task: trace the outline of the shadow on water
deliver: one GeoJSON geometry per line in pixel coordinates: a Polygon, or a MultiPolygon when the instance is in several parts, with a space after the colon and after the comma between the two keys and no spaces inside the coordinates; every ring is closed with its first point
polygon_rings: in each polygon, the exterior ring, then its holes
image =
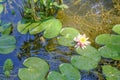
{"type": "MultiPolygon", "coordinates": [[[[54,70],[59,71],[58,68],[59,65],[64,62],[70,62],[70,59],[71,55],[76,54],[73,50],[74,49],[58,45],[55,39],[47,40],[44,41],[42,38],[41,34],[37,35],[29,35],[31,34],[22,35],[18,32],[17,31],[16,26],[17,28],[17,22],[22,18],[20,14],[20,10],[22,9],[22,1],[20,0],[8,0],[4,3],[3,4],[5,8],[4,11],[0,16],[1,20],[5,22],[11,22],[13,27],[13,32],[10,34],[13,35],[16,39],[17,43],[16,44],[17,47],[16,48],[12,53],[5,55],[0,54],[0,80],[19,80],[17,76],[18,70],[19,68],[23,67],[22,62],[28,57],[34,56],[39,57],[47,61],[50,66],[50,71],[54,70]],[[3,76],[3,71],[2,67],[4,63],[4,61],[8,58],[12,59],[12,60],[14,64],[14,68],[11,75],[9,79],[5,78],[4,74],[3,76]]],[[[104,33],[108,33],[112,32],[110,30],[112,25],[118,23],[111,23],[113,19],[111,17],[111,22],[105,22],[109,19],[107,18],[103,18],[103,14],[99,16],[95,14],[99,14],[103,12],[101,6],[106,8],[106,10],[110,10],[113,6],[110,5],[112,5],[112,0],[100,0],[102,1],[96,0],[97,1],[91,0],[92,1],[84,0],[64,0],[64,1],[69,7],[69,9],[65,12],[61,11],[59,12],[57,17],[62,21],[63,25],[69,27],[73,26],[77,29],[82,33],[86,33],[87,35],[87,36],[91,37],[91,42],[95,42],[93,41],[98,34],[104,33]],[[99,21],[101,20],[102,17],[103,22],[99,21]],[[106,27],[102,28],[104,27],[100,27],[104,25],[106,27]],[[104,28],[107,31],[103,31],[104,28]],[[110,6],[111,7],[108,7],[106,6],[110,6]],[[95,35],[92,34],[94,33],[95,35]],[[91,11],[92,9],[92,13],[91,11]]],[[[105,80],[103,76],[101,71],[101,67],[97,66],[99,67],[95,70],[97,72],[91,71],[89,73],[81,70],[82,80],[105,80]]],[[[104,62],[108,64],[112,64],[115,62],[106,61],[108,60],[104,59],[102,61],[101,59],[100,66],[104,62]]],[[[105,16],[106,14],[108,18],[108,15],[105,10],[105,16]]]]}

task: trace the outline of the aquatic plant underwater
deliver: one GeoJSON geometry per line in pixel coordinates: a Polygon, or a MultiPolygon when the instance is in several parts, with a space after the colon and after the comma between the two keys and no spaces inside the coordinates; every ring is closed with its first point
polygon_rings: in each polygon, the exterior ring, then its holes
{"type": "MultiPolygon", "coordinates": [[[[17,74],[20,80],[79,80],[83,79],[82,74],[86,73],[90,74],[91,73],[95,74],[98,78],[94,80],[120,80],[120,48],[120,23],[118,20],[118,24],[113,24],[111,21],[111,25],[108,21],[108,25],[109,23],[111,27],[105,26],[104,30],[106,28],[112,30],[110,34],[109,30],[108,33],[103,31],[102,34],[96,34],[95,39],[96,40],[91,40],[91,36],[87,37],[87,34],[89,34],[89,31],[88,33],[84,30],[91,30],[90,26],[88,25],[86,29],[84,25],[85,25],[89,24],[85,19],[84,17],[82,20],[80,16],[81,21],[79,23],[84,24],[80,27],[81,31],[75,27],[75,28],[69,26],[67,27],[63,26],[63,22],[59,17],[59,11],[63,11],[65,8],[65,10],[69,7],[65,4],[64,4],[62,0],[57,0],[59,1],[53,0],[24,0],[23,4],[24,2],[23,10],[21,10],[22,19],[19,21],[16,28],[19,33],[24,36],[24,35],[28,34],[32,36],[34,36],[33,46],[31,46],[29,41],[24,43],[24,44],[21,49],[22,52],[17,55],[20,60],[24,58],[23,65],[25,66],[20,67],[17,74]],[[47,61],[43,58],[39,57],[41,53],[37,53],[33,54],[29,51],[39,45],[38,49],[44,48],[48,53],[48,54],[53,51],[55,51],[58,46],[58,45],[64,47],[71,50],[68,54],[65,52],[61,54],[71,57],[69,58],[71,59],[65,62],[63,59],[63,63],[62,63],[58,66],[59,70],[50,70],[50,66],[47,61]],[[105,62],[104,60],[114,62],[116,62],[116,64],[110,64],[105,62]],[[53,44],[51,49],[49,45],[52,42],[53,44]],[[42,44],[42,48],[40,45],[38,44],[42,44]]],[[[18,47],[16,44],[18,40],[12,35],[14,29],[13,24],[14,23],[4,23],[1,19],[0,24],[0,34],[1,32],[0,41],[0,55],[5,55],[10,54],[18,47]]],[[[3,69],[4,75],[9,79],[14,66],[14,64],[11,59],[7,59],[4,64],[3,69]]],[[[104,20],[100,23],[107,24],[106,20],[110,19],[108,17],[107,18],[103,18],[104,20]]],[[[1,14],[4,8],[2,4],[0,4],[0,12],[1,14]]],[[[109,13],[112,15],[119,16],[119,13],[111,13],[113,12],[109,13]]],[[[74,6],[75,5],[82,0],[78,0],[74,2],[74,6]]],[[[92,28],[95,31],[98,27],[92,28]]],[[[119,10],[115,8],[114,10],[118,12],[119,10]]],[[[94,33],[92,31],[91,35],[96,33],[94,33]]],[[[13,10],[13,15],[15,14],[13,10]]],[[[110,18],[112,22],[113,19],[110,18]]],[[[0,0],[1,3],[3,1],[1,0],[0,0]]],[[[99,16],[100,20],[101,16],[99,16]]],[[[89,80],[93,80],[95,79],[91,79],[89,80]]],[[[115,0],[112,1],[115,2],[115,0]]],[[[86,17],[89,18],[91,17],[86,17]]]]}

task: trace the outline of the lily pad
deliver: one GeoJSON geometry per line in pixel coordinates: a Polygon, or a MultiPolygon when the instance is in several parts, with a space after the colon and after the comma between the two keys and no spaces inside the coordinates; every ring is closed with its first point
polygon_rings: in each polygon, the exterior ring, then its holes
{"type": "Polygon", "coordinates": [[[81,76],[79,70],[72,66],[72,65],[68,63],[64,63],[60,65],[59,68],[61,73],[59,73],[55,71],[51,71],[48,75],[47,79],[50,80],[80,80],[81,78],[81,76]]]}
{"type": "Polygon", "coordinates": [[[112,30],[118,34],[120,34],[120,24],[115,25],[112,29],[112,30]]]}
{"type": "Polygon", "coordinates": [[[58,36],[59,33],[60,33],[62,27],[62,23],[58,19],[51,19],[51,20],[49,20],[41,24],[42,26],[39,27],[45,27],[46,26],[47,27],[46,30],[44,31],[44,35],[43,35],[45,38],[52,38],[58,36]],[[45,25],[44,24],[45,24],[45,25]],[[43,26],[44,25],[44,26],[43,26]]]}
{"type": "MultiPolygon", "coordinates": [[[[17,30],[22,34],[24,34],[28,33],[30,26],[32,23],[24,23],[18,22],[17,30]]],[[[34,24],[34,23],[33,22],[33,24],[34,24]]]]}
{"type": "Polygon", "coordinates": [[[57,38],[58,42],[58,44],[59,44],[63,46],[74,46],[74,41],[71,39],[63,37],[61,37],[61,36],[57,38]]]}
{"type": "Polygon", "coordinates": [[[48,74],[47,79],[50,80],[65,80],[64,76],[58,72],[54,71],[52,71],[48,74]]]}
{"type": "Polygon", "coordinates": [[[3,35],[9,35],[12,29],[11,25],[10,27],[9,27],[2,32],[3,35]]]}
{"type": "Polygon", "coordinates": [[[102,56],[106,58],[111,58],[116,60],[120,60],[120,35],[110,34],[104,34],[97,36],[96,41],[99,45],[100,44],[105,45],[99,49],[99,51],[101,55],[102,56]]]}
{"type": "Polygon", "coordinates": [[[111,35],[111,43],[109,44],[116,45],[120,45],[120,35],[111,35]]]}
{"type": "Polygon", "coordinates": [[[28,23],[22,24],[20,21],[17,28],[20,33],[25,34],[29,32],[31,34],[37,34],[43,31],[44,31],[43,37],[44,36],[46,38],[52,38],[58,36],[58,34],[59,34],[62,27],[62,26],[61,22],[57,19],[50,19],[41,23],[40,22],[28,23]]]}
{"type": "Polygon", "coordinates": [[[99,61],[101,58],[99,53],[98,50],[93,47],[89,45],[88,46],[87,45],[85,49],[80,48],[76,48],[76,52],[82,56],[90,58],[95,61],[99,62],[99,61]]]}
{"type": "Polygon", "coordinates": [[[66,63],[64,63],[60,65],[59,68],[62,74],[65,78],[65,80],[81,80],[81,76],[79,71],[77,70],[79,69],[77,69],[70,64],[66,63]]]}
{"type": "Polygon", "coordinates": [[[120,44],[120,35],[107,34],[103,34],[98,36],[97,36],[95,41],[97,41],[95,42],[102,45],[113,44],[113,45],[118,44],[116,45],[120,44]]]}
{"type": "Polygon", "coordinates": [[[62,27],[62,26],[61,22],[57,19],[52,19],[45,21],[41,23],[41,24],[30,31],[30,34],[36,34],[40,32],[44,31],[44,37],[47,38],[51,38],[56,37],[59,33],[62,27]]]}
{"type": "Polygon", "coordinates": [[[5,23],[1,21],[0,24],[0,31],[3,35],[7,34],[6,35],[10,34],[10,33],[12,29],[11,23],[6,23],[5,21],[5,23]]]}
{"type": "Polygon", "coordinates": [[[97,36],[95,40],[96,43],[102,45],[109,44],[110,42],[111,37],[110,36],[112,35],[108,34],[102,34],[98,36],[97,36]]]}
{"type": "Polygon", "coordinates": [[[120,80],[120,71],[116,68],[113,67],[109,65],[104,65],[106,66],[102,66],[103,72],[105,74],[106,78],[106,80],[120,80]]]}
{"type": "MultiPolygon", "coordinates": [[[[100,51],[101,56],[107,58],[111,58],[115,60],[120,60],[120,51],[119,53],[116,49],[115,51],[116,48],[114,47],[113,46],[114,50],[113,49],[106,46],[104,46],[98,49],[99,53],[100,51]]],[[[118,47],[119,49],[120,47],[120,46],[118,47]]]]}
{"type": "Polygon", "coordinates": [[[20,68],[18,74],[19,78],[22,80],[44,80],[47,73],[49,69],[49,65],[43,60],[39,58],[35,57],[29,57],[31,58],[26,59],[23,64],[25,67],[28,67],[26,68],[20,68]]]}
{"type": "Polygon", "coordinates": [[[98,63],[99,62],[91,59],[91,58],[83,56],[72,56],[71,63],[77,68],[81,70],[85,70],[88,71],[97,67],[98,63]]]}
{"type": "Polygon", "coordinates": [[[8,23],[0,21],[0,32],[4,32],[3,31],[11,26],[11,23],[10,22],[8,23]]]}
{"type": "Polygon", "coordinates": [[[16,44],[16,39],[12,36],[6,35],[4,35],[0,37],[0,54],[7,54],[13,51],[16,47],[15,42],[16,44]]]}
{"type": "Polygon", "coordinates": [[[4,2],[6,0],[0,0],[0,2],[4,2]]]}
{"type": "Polygon", "coordinates": [[[33,25],[32,23],[30,30],[29,28],[30,32],[29,30],[30,34],[36,34],[41,32],[45,30],[47,27],[43,26],[45,27],[41,27],[42,23],[35,26],[35,22],[33,25]]]}
{"type": "MultiPolygon", "coordinates": [[[[0,5],[0,13],[2,13],[3,9],[3,5],[1,3],[0,5]]],[[[0,0],[0,2],[1,2],[1,1],[0,0]]]]}
{"type": "Polygon", "coordinates": [[[80,33],[79,32],[77,29],[73,28],[69,28],[71,27],[67,28],[63,28],[60,33],[62,36],[69,36],[70,34],[70,38],[73,38],[80,33]]]}
{"type": "Polygon", "coordinates": [[[59,44],[65,46],[74,46],[74,39],[73,41],[74,37],[76,37],[79,33],[79,31],[73,28],[63,28],[60,33],[60,35],[57,39],[59,44]]]}
{"type": "Polygon", "coordinates": [[[72,64],[77,68],[81,70],[85,70],[88,71],[97,67],[98,63],[99,62],[101,58],[97,50],[91,46],[87,46],[85,49],[77,48],[76,51],[79,55],[80,53],[80,56],[72,56],[71,61],[72,64]]]}

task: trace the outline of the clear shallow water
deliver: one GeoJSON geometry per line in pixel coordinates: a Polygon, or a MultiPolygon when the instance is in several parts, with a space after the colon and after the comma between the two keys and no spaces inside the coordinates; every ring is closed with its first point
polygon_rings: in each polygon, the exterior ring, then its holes
{"type": "MultiPolygon", "coordinates": [[[[54,48],[58,49],[51,52],[47,52],[45,49],[45,46],[43,46],[43,43],[36,43],[40,45],[36,45],[41,47],[37,49],[33,49],[34,46],[35,48],[34,42],[35,36],[27,34],[26,35],[22,35],[18,32],[17,32],[16,28],[17,26],[17,22],[22,18],[19,11],[22,5],[22,4],[21,0],[17,0],[11,1],[13,0],[7,0],[6,4],[5,2],[4,5],[5,7],[6,5],[6,8],[0,17],[3,21],[8,22],[12,22],[13,24],[13,31],[11,35],[13,35],[16,39],[17,43],[16,44],[17,47],[16,48],[12,53],[5,55],[0,54],[0,80],[19,80],[17,76],[18,69],[24,66],[22,65],[23,61],[28,57],[23,57],[22,56],[21,61],[18,57],[19,54],[23,55],[23,52],[27,53],[29,49],[31,56],[36,56],[41,58],[47,61],[50,66],[50,71],[54,70],[58,71],[58,67],[61,63],[65,62],[69,62],[70,60],[70,56],[69,56],[64,53],[71,53],[71,50],[69,48],[61,46],[58,46],[58,45],[54,48]],[[11,77],[9,79],[5,78],[4,74],[3,76],[3,71],[2,67],[4,63],[4,61],[8,58],[12,59],[12,60],[14,64],[14,68],[12,72],[11,77]],[[31,45],[27,47],[27,51],[25,48],[23,51],[22,46],[29,44],[31,45]],[[14,10],[15,14],[15,15],[12,14],[14,10]]],[[[96,14],[99,10],[96,8],[99,7],[100,6],[96,3],[89,5],[88,8],[84,8],[84,9],[85,12],[80,12],[83,11],[83,9],[80,8],[76,5],[72,6],[71,4],[76,0],[65,0],[64,2],[68,4],[68,6],[70,6],[70,9],[69,9],[72,14],[74,13],[75,14],[79,14],[83,15],[87,10],[92,7],[93,8],[95,8],[95,10],[96,14]],[[77,8],[75,10],[75,8],[76,6],[77,8]],[[79,9],[77,9],[78,7],[80,9],[78,10],[79,9]],[[97,5],[95,6],[94,4],[95,4],[97,5]]],[[[94,74],[90,73],[82,72],[82,80],[98,80],[97,76],[94,74]]],[[[87,1],[88,0],[84,0],[84,1],[81,2],[83,3],[87,1]]],[[[103,0],[100,2],[102,3],[106,3],[102,1],[105,1],[103,0]]],[[[91,4],[93,1],[94,0],[92,0],[91,4]]],[[[81,6],[81,3],[80,4],[81,6]]],[[[49,41],[48,42],[49,44],[49,41]]]]}

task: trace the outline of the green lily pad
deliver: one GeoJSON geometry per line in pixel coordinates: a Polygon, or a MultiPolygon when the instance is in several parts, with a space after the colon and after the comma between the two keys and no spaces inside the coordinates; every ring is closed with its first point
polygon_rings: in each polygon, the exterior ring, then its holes
{"type": "MultiPolygon", "coordinates": [[[[116,49],[115,51],[116,48],[115,47],[111,48],[107,47],[108,46],[104,46],[98,49],[99,53],[100,51],[101,56],[105,57],[106,58],[111,58],[115,60],[120,60],[120,51],[119,53],[116,49]],[[113,51],[113,49],[114,49],[114,50],[113,51]]],[[[118,47],[119,49],[120,47],[120,46],[118,47]]]]}
{"type": "Polygon", "coordinates": [[[4,32],[3,31],[11,26],[11,25],[10,21],[9,23],[3,22],[1,20],[0,25],[0,32],[4,32]]]}
{"type": "Polygon", "coordinates": [[[107,44],[109,45],[105,45],[113,51],[118,51],[116,52],[120,53],[120,44],[107,44]]]}
{"type": "Polygon", "coordinates": [[[9,35],[12,29],[12,27],[9,27],[3,31],[2,34],[5,35],[9,35]]]}
{"type": "Polygon", "coordinates": [[[1,3],[0,5],[0,13],[2,13],[3,9],[3,5],[1,3]]]}
{"type": "Polygon", "coordinates": [[[65,46],[74,46],[74,39],[73,41],[74,37],[76,37],[79,33],[79,31],[73,28],[63,28],[60,33],[61,36],[57,38],[59,44],[65,46]]]}
{"type": "Polygon", "coordinates": [[[80,56],[72,56],[71,61],[72,64],[77,68],[81,70],[87,70],[88,71],[92,69],[97,67],[98,63],[99,62],[101,58],[98,51],[94,48],[91,46],[87,46],[85,49],[77,48],[76,51],[79,55],[80,53],[80,56]]]}
{"type": "Polygon", "coordinates": [[[62,27],[62,26],[61,22],[57,19],[50,19],[41,23],[40,22],[28,23],[23,24],[20,22],[18,23],[18,27],[17,28],[20,33],[25,34],[29,32],[31,34],[36,34],[41,32],[44,31],[43,37],[44,36],[46,38],[51,38],[55,37],[59,34],[62,27]]]}
{"type": "Polygon", "coordinates": [[[1,22],[0,25],[0,31],[3,35],[7,35],[10,34],[10,33],[12,29],[11,23],[5,23],[1,22]]]}
{"type": "Polygon", "coordinates": [[[20,68],[18,74],[19,78],[22,80],[44,80],[47,73],[49,69],[49,65],[43,60],[39,58],[35,57],[29,57],[31,58],[26,59],[23,64],[25,67],[28,67],[26,68],[20,68]]]}
{"type": "Polygon", "coordinates": [[[100,58],[100,57],[99,53],[97,49],[89,45],[88,46],[87,45],[85,49],[80,48],[76,48],[76,52],[82,56],[89,57],[97,60],[97,62],[100,58]],[[96,58],[95,59],[95,57],[96,57],[96,58]]]}
{"type": "Polygon", "coordinates": [[[46,24],[43,26],[39,26],[42,27],[47,26],[46,30],[44,31],[44,35],[42,35],[46,38],[52,38],[58,36],[58,35],[60,32],[62,27],[62,23],[57,19],[53,19],[49,20],[45,22],[42,24],[40,25],[46,24]]]}
{"type": "Polygon", "coordinates": [[[111,43],[109,44],[116,45],[120,45],[120,35],[111,35],[111,43]]]}
{"type": "Polygon", "coordinates": [[[63,46],[74,46],[74,41],[71,39],[60,36],[60,37],[57,38],[58,43],[63,46]]]}
{"type": "MultiPolygon", "coordinates": [[[[22,34],[24,34],[28,33],[30,26],[31,28],[32,23],[24,23],[18,22],[17,30],[22,34]]],[[[33,24],[35,24],[34,22],[33,24]]],[[[37,22],[36,24],[38,24],[37,22]]],[[[32,25],[32,27],[33,27],[33,26],[32,25]]]]}
{"type": "Polygon", "coordinates": [[[30,29],[29,30],[30,34],[36,34],[41,32],[45,30],[47,27],[41,27],[42,24],[40,24],[36,23],[38,24],[34,23],[31,25],[30,24],[30,29]]]}
{"type": "Polygon", "coordinates": [[[0,2],[4,2],[6,0],[0,0],[0,2]]]}
{"type": "Polygon", "coordinates": [[[64,76],[61,74],[55,71],[52,71],[48,74],[47,79],[48,80],[65,80],[64,76]]]}
{"type": "Polygon", "coordinates": [[[110,43],[111,36],[110,38],[110,36],[112,35],[108,34],[102,34],[98,36],[97,36],[95,40],[96,43],[102,45],[104,45],[110,43]]]}
{"type": "Polygon", "coordinates": [[[113,67],[109,65],[104,65],[106,66],[102,66],[103,72],[105,74],[106,78],[106,80],[120,80],[120,71],[116,68],[113,67]]]}
{"type": "Polygon", "coordinates": [[[120,24],[115,25],[112,29],[112,30],[118,34],[120,34],[120,24]]]}
{"type": "Polygon", "coordinates": [[[4,35],[0,37],[0,54],[7,54],[11,52],[16,48],[15,43],[16,43],[16,39],[12,36],[6,35],[4,35]]]}
{"type": "Polygon", "coordinates": [[[79,69],[77,69],[70,64],[66,63],[64,63],[60,65],[59,68],[62,74],[65,78],[65,80],[81,80],[81,76],[79,71],[77,70],[79,69]]]}
{"type": "Polygon", "coordinates": [[[77,68],[81,70],[85,70],[88,71],[97,67],[98,63],[98,61],[96,61],[88,57],[82,56],[72,56],[71,61],[72,64],[77,68]]]}
{"type": "Polygon", "coordinates": [[[47,80],[80,80],[81,78],[81,76],[79,70],[72,66],[72,65],[68,63],[64,63],[60,65],[59,68],[61,73],[59,73],[55,71],[53,71],[49,73],[47,78],[49,79],[47,80]]]}
{"type": "Polygon", "coordinates": [[[108,34],[103,34],[98,36],[97,36],[95,41],[97,41],[95,42],[102,45],[113,44],[120,44],[120,35],[116,35],[108,34]]]}
{"type": "Polygon", "coordinates": [[[45,21],[41,23],[41,24],[30,31],[30,34],[36,34],[40,32],[44,31],[44,35],[42,35],[46,38],[51,38],[56,37],[59,33],[62,27],[62,26],[61,22],[57,19],[51,19],[46,21],[45,21]]]}
{"type": "Polygon", "coordinates": [[[60,33],[62,36],[66,36],[66,37],[70,35],[70,38],[72,38],[76,37],[79,33],[79,31],[77,29],[73,28],[69,28],[71,27],[67,28],[63,28],[60,33]]]}
{"type": "Polygon", "coordinates": [[[106,34],[101,34],[103,35],[99,35],[96,39],[96,42],[99,44],[106,45],[102,47],[99,49],[99,51],[101,55],[102,56],[106,58],[111,58],[116,60],[120,60],[120,35],[106,34]]]}

